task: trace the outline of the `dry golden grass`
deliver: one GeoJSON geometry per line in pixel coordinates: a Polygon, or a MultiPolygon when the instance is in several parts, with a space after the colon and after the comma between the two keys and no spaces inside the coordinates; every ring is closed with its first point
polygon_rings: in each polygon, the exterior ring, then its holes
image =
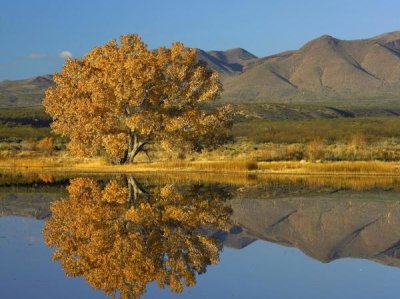
{"type": "Polygon", "coordinates": [[[149,176],[143,173],[138,176],[140,178],[149,178],[152,182],[159,183],[217,183],[241,186],[261,186],[266,184],[275,186],[280,185],[284,185],[289,183],[294,185],[299,184],[312,188],[331,187],[341,189],[348,189],[357,191],[361,191],[376,188],[380,188],[400,190],[400,177],[387,175],[383,176],[366,175],[362,176],[344,175],[318,175],[278,174],[280,175],[272,174],[239,174],[203,173],[174,173],[152,174],[149,176]]]}
{"type": "Polygon", "coordinates": [[[341,162],[319,163],[308,163],[304,164],[303,168],[309,171],[313,172],[336,173],[363,173],[370,174],[399,173],[399,163],[390,162],[370,161],[358,161],[350,162],[345,161],[341,162]]]}
{"type": "Polygon", "coordinates": [[[251,159],[237,159],[221,161],[176,161],[154,162],[151,163],[143,162],[127,165],[112,165],[102,158],[89,158],[85,159],[73,158],[62,152],[52,156],[45,156],[38,154],[27,154],[23,152],[18,155],[10,157],[0,157],[0,169],[11,172],[15,169],[22,169],[25,171],[33,171],[42,170],[54,172],[116,173],[117,172],[125,173],[130,172],[189,172],[193,173],[197,172],[222,173],[247,173],[260,174],[264,173],[283,174],[344,174],[387,175],[400,175],[400,162],[364,161],[324,162],[323,163],[299,161],[257,162],[251,159]]]}
{"type": "Polygon", "coordinates": [[[174,183],[220,183],[241,186],[251,186],[267,184],[277,185],[284,184],[298,184],[308,187],[328,187],[343,188],[355,190],[364,190],[374,188],[394,188],[400,191],[400,163],[388,162],[343,162],[315,163],[293,162],[267,162],[239,161],[228,163],[224,161],[210,162],[190,162],[174,161],[162,163],[139,163],[131,165],[109,165],[102,159],[68,159],[64,161],[62,157],[38,157],[38,159],[27,158],[16,159],[12,162],[0,160],[0,171],[4,173],[20,173],[49,183],[54,177],[63,176],[91,174],[91,175],[104,174],[130,173],[140,178],[147,178],[153,182],[174,183]]]}
{"type": "MultiPolygon", "coordinates": [[[[319,139],[313,140],[308,143],[293,143],[289,144],[267,143],[256,144],[243,140],[239,140],[232,144],[228,144],[220,147],[212,151],[206,151],[199,154],[195,153],[188,155],[187,159],[210,161],[215,160],[249,159],[251,160],[268,162],[273,161],[302,161],[300,160],[315,161],[319,160],[326,161],[400,161],[400,140],[394,139],[387,139],[384,141],[365,144],[362,135],[355,135],[349,143],[340,143],[336,142],[332,143],[319,139]]],[[[159,161],[163,160],[162,155],[158,155],[155,160],[159,161]]]]}
{"type": "Polygon", "coordinates": [[[259,162],[257,163],[259,171],[262,172],[293,172],[299,169],[303,166],[303,163],[298,161],[279,161],[275,162],[259,162]]]}
{"type": "MultiPolygon", "coordinates": [[[[141,183],[156,184],[162,184],[187,183],[191,184],[196,183],[204,184],[213,183],[224,184],[233,186],[263,188],[268,192],[269,188],[273,189],[279,186],[289,186],[285,189],[297,189],[322,190],[333,188],[359,191],[369,190],[377,188],[384,189],[392,189],[400,192],[400,177],[387,175],[382,176],[368,175],[359,176],[351,175],[322,175],[276,174],[255,174],[237,173],[233,174],[225,173],[220,173],[182,172],[140,172],[133,174],[141,183]]],[[[51,183],[58,179],[63,178],[78,177],[84,175],[97,175],[97,174],[69,173],[67,174],[47,172],[33,172],[19,171],[18,175],[23,177],[26,182],[31,183],[39,181],[47,183],[51,183]]],[[[105,174],[98,174],[102,177],[105,174]]],[[[114,173],[106,175],[115,175],[114,173]]]]}
{"type": "Polygon", "coordinates": [[[234,160],[232,161],[177,161],[163,162],[147,163],[137,164],[139,165],[151,169],[185,170],[192,171],[230,172],[252,171],[258,169],[257,162],[253,161],[241,160],[234,160]]]}
{"type": "Polygon", "coordinates": [[[83,169],[95,170],[104,167],[112,167],[112,165],[108,165],[104,159],[100,158],[75,158],[70,156],[65,152],[60,152],[55,155],[50,156],[39,153],[25,152],[21,152],[16,155],[4,156],[0,156],[0,169],[4,171],[24,170],[25,171],[36,172],[42,170],[56,172],[73,172],[76,170],[83,169]]]}
{"type": "Polygon", "coordinates": [[[259,172],[272,172],[295,173],[314,174],[312,173],[333,174],[391,174],[396,175],[400,174],[400,163],[396,162],[368,161],[352,161],[330,162],[319,163],[315,162],[304,162],[291,161],[287,162],[259,162],[258,165],[259,172]]]}
{"type": "Polygon", "coordinates": [[[162,173],[154,172],[150,175],[145,172],[134,174],[141,181],[148,180],[155,184],[176,183],[214,183],[231,185],[240,186],[252,186],[260,184],[263,182],[263,178],[254,174],[238,173],[233,174],[229,173],[213,173],[209,172],[205,173],[195,172],[168,172],[162,173]]]}
{"type": "Polygon", "coordinates": [[[384,175],[386,176],[365,175],[361,176],[339,175],[260,175],[257,179],[257,183],[266,183],[274,185],[279,185],[291,183],[292,184],[301,184],[310,187],[330,187],[348,189],[359,191],[376,188],[380,188],[400,190],[400,178],[397,176],[384,175]]]}

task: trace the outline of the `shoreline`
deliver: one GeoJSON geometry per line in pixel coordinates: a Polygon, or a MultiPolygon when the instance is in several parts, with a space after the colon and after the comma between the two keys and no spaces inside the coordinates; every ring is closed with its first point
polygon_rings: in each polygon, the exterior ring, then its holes
{"type": "Polygon", "coordinates": [[[59,173],[111,173],[182,173],[186,174],[195,173],[204,173],[230,175],[285,175],[308,176],[319,175],[330,176],[334,175],[341,176],[400,176],[400,162],[366,161],[309,162],[291,161],[266,162],[244,161],[180,161],[158,162],[137,162],[133,164],[125,165],[114,165],[106,163],[101,160],[89,160],[85,162],[72,163],[59,159],[55,163],[53,158],[49,157],[35,163],[28,159],[20,159],[0,160],[0,172],[4,173],[21,172],[27,172],[36,173],[40,172],[59,173]]]}

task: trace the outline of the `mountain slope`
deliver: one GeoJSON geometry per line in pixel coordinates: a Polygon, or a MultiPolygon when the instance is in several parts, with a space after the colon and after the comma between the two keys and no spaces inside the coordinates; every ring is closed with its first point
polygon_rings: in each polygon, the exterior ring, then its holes
{"type": "Polygon", "coordinates": [[[225,92],[223,96],[225,100],[234,101],[281,101],[295,99],[309,100],[318,99],[346,99],[380,97],[394,97],[400,95],[400,32],[393,32],[369,39],[349,41],[339,39],[325,35],[311,41],[298,50],[275,55],[259,59],[238,75],[224,80],[225,92]]]}
{"type": "Polygon", "coordinates": [[[0,107],[25,107],[40,106],[45,90],[50,86],[54,85],[51,75],[45,75],[23,80],[19,80],[9,81],[11,80],[0,81],[0,107]]]}
{"type": "MultiPolygon", "coordinates": [[[[363,104],[367,99],[392,100],[400,96],[400,31],[385,34],[368,39],[354,40],[341,40],[328,35],[324,35],[309,42],[299,49],[294,51],[288,51],[265,57],[259,58],[243,49],[237,48],[224,51],[205,51],[197,49],[198,59],[206,61],[211,68],[220,73],[224,89],[222,98],[225,102],[248,103],[252,101],[257,102],[282,102],[303,101],[307,102],[341,100],[351,104],[363,104]]],[[[0,107],[10,107],[40,105],[44,90],[53,84],[51,76],[47,75],[31,79],[14,81],[0,81],[0,107]]]]}
{"type": "MultiPolygon", "coordinates": [[[[22,80],[10,80],[0,81],[0,108],[31,107],[40,106],[46,89],[54,84],[52,80],[52,75],[44,75],[36,77],[22,80]]],[[[197,48],[198,55],[198,59],[205,61],[212,69],[220,73],[221,78],[237,75],[243,71],[246,65],[257,60],[257,57],[245,50],[240,48],[236,48],[225,51],[211,51],[207,52],[197,48]]]]}
{"type": "Polygon", "coordinates": [[[240,48],[229,49],[231,50],[221,51],[210,51],[206,52],[200,49],[197,49],[198,53],[198,59],[207,62],[208,66],[214,70],[220,73],[221,77],[227,77],[236,75],[241,73],[245,69],[248,64],[257,60],[256,56],[245,50],[240,48]]]}

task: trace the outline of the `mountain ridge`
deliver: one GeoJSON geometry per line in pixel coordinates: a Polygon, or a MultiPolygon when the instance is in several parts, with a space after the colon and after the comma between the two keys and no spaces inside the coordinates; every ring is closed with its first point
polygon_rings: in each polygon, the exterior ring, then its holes
{"type": "MultiPolygon", "coordinates": [[[[394,31],[369,38],[352,40],[339,39],[330,35],[322,35],[306,43],[297,50],[291,50],[262,57],[258,57],[243,48],[235,48],[222,51],[197,49],[197,58],[206,62],[211,68],[219,73],[224,87],[222,98],[224,102],[242,103],[261,102],[291,103],[293,101],[305,102],[324,101],[363,102],[369,99],[395,99],[400,96],[400,31],[394,31]]],[[[7,106],[40,105],[45,89],[53,84],[51,74],[28,79],[12,81],[8,80],[0,81],[0,106],[7,106]]]]}
{"type": "Polygon", "coordinates": [[[396,31],[366,39],[354,40],[343,40],[327,35],[323,35],[308,42],[296,50],[261,58],[252,66],[237,76],[224,80],[225,91],[223,98],[232,101],[248,101],[252,100],[281,102],[287,100],[306,100],[348,98],[392,97],[400,95],[400,32],[396,31]]]}

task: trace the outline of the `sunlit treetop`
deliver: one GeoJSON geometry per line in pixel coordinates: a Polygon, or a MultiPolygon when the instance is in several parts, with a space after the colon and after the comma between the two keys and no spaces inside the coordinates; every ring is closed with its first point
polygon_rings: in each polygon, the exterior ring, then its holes
{"type": "Polygon", "coordinates": [[[215,101],[220,95],[222,88],[217,72],[208,68],[205,62],[197,60],[196,49],[187,48],[181,43],[175,43],[169,48],[161,47],[155,50],[149,50],[144,42],[136,35],[122,35],[119,44],[114,39],[104,45],[94,48],[81,59],[68,59],[59,74],[54,75],[55,86],[48,89],[44,101],[44,106],[53,119],[52,127],[54,131],[70,138],[69,148],[73,153],[85,156],[103,153],[120,163],[132,162],[135,157],[147,144],[152,143],[171,149],[184,146],[193,150],[215,147],[226,141],[229,136],[233,112],[229,105],[206,111],[201,108],[202,103],[215,101]]]}

